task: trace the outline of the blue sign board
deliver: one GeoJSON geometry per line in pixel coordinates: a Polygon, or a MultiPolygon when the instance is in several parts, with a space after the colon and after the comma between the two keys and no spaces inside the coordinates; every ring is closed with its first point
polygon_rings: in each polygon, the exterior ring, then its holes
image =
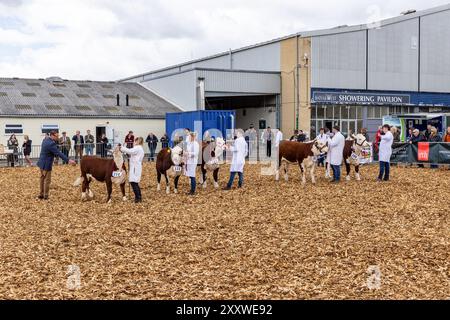
{"type": "Polygon", "coordinates": [[[381,105],[409,105],[411,102],[411,96],[407,94],[391,94],[371,93],[337,92],[313,92],[312,103],[320,103],[343,104],[358,104],[381,105]]]}

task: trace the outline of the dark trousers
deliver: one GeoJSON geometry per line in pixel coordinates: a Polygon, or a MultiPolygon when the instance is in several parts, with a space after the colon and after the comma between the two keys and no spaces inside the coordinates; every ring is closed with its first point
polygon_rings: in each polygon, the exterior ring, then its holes
{"type": "Polygon", "coordinates": [[[334,181],[335,181],[339,182],[341,178],[341,166],[337,165],[331,165],[331,167],[333,171],[334,181]]]}
{"type": "Polygon", "coordinates": [[[236,174],[238,174],[239,178],[239,180],[238,185],[240,189],[243,185],[244,176],[243,173],[239,172],[231,172],[230,174],[230,178],[227,187],[230,188],[231,188],[234,182],[236,174]]]}
{"type": "Polygon", "coordinates": [[[191,189],[190,191],[191,193],[195,193],[196,191],[196,187],[197,183],[196,182],[196,178],[194,177],[190,177],[190,185],[191,189]]]}
{"type": "Polygon", "coordinates": [[[385,162],[379,161],[380,171],[378,179],[380,180],[389,181],[390,177],[390,164],[389,162],[385,162]]]}
{"type": "Polygon", "coordinates": [[[272,141],[267,141],[267,157],[271,158],[272,152],[272,141]]]}
{"type": "MultiPolygon", "coordinates": [[[[65,148],[62,148],[61,152],[68,158],[69,156],[69,149],[65,148]]],[[[68,164],[68,163],[67,161],[63,161],[63,164],[68,164]]]]}
{"type": "Polygon", "coordinates": [[[140,187],[138,183],[132,182],[130,183],[134,193],[135,197],[135,201],[140,201],[142,200],[142,196],[140,187]]]}

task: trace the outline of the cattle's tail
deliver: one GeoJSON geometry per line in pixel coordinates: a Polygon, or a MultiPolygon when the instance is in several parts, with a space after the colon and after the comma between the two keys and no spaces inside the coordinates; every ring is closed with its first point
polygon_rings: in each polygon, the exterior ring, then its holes
{"type": "Polygon", "coordinates": [[[83,183],[84,179],[82,176],[81,177],[77,177],[79,178],[74,182],[73,186],[76,187],[82,186],[80,185],[83,183]]]}
{"type": "MultiPolygon", "coordinates": [[[[81,186],[84,181],[84,177],[83,176],[79,176],[81,177],[78,177],[76,181],[75,181],[73,185],[74,187],[78,187],[81,186]]],[[[88,174],[87,177],[87,178],[89,182],[92,181],[92,176],[88,174]]]]}

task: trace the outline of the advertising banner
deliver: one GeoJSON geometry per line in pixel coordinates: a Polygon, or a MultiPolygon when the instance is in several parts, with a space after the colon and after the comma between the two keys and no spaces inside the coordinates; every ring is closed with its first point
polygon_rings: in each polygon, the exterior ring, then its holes
{"type": "Polygon", "coordinates": [[[393,144],[393,153],[391,159],[391,163],[418,163],[441,164],[450,164],[450,143],[423,143],[415,144],[403,143],[393,144]]]}

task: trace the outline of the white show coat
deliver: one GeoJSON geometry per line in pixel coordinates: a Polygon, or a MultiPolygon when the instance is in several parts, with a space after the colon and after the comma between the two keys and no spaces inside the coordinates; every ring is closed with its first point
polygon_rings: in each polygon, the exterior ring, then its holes
{"type": "Polygon", "coordinates": [[[130,155],[129,180],[129,182],[138,183],[141,181],[142,171],[142,162],[144,158],[145,154],[145,153],[142,146],[138,145],[131,149],[129,149],[125,147],[121,147],[121,152],[125,153],[129,155],[130,155]]]}
{"type": "Polygon", "coordinates": [[[379,148],[379,161],[384,162],[390,162],[392,154],[392,147],[394,139],[393,135],[389,130],[386,134],[381,136],[381,140],[379,148]]]}
{"type": "Polygon", "coordinates": [[[185,167],[185,175],[188,177],[196,177],[196,171],[198,163],[199,152],[200,148],[199,143],[196,141],[192,142],[188,142],[186,145],[186,153],[187,159],[185,167]]]}
{"type": "Polygon", "coordinates": [[[345,145],[345,137],[341,134],[343,133],[337,132],[331,140],[329,147],[330,151],[329,150],[330,156],[330,164],[333,165],[338,166],[342,165],[343,159],[343,153],[345,145]]]}
{"type": "Polygon", "coordinates": [[[244,173],[245,159],[248,153],[248,147],[244,137],[239,137],[239,138],[235,140],[234,146],[230,147],[230,150],[233,154],[231,166],[230,171],[233,172],[237,172],[244,173]]]}
{"type": "Polygon", "coordinates": [[[280,144],[283,139],[283,134],[279,129],[276,135],[275,142],[275,147],[278,148],[280,144]]]}
{"type": "Polygon", "coordinates": [[[329,141],[329,137],[325,134],[320,134],[317,136],[317,140],[322,143],[325,144],[329,141]]]}

